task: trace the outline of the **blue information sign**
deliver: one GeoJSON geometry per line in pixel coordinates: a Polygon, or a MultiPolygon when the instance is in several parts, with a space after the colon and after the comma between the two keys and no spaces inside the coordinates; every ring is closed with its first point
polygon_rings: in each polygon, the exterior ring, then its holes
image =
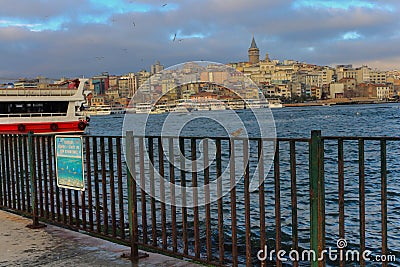
{"type": "Polygon", "coordinates": [[[56,162],[57,184],[60,187],[84,191],[85,190],[84,175],[83,151],[82,140],[82,136],[55,136],[55,148],[56,162]]]}

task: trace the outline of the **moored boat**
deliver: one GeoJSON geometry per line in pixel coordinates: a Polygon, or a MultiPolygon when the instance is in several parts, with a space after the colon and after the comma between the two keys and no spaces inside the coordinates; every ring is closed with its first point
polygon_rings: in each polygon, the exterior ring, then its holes
{"type": "Polygon", "coordinates": [[[36,134],[67,133],[83,133],[88,124],[89,118],[84,116],[81,109],[84,100],[83,91],[85,83],[88,79],[77,79],[70,82],[69,87],[61,86],[53,86],[46,88],[0,88],[0,133],[10,133],[15,134],[32,132],[36,134]]]}
{"type": "Polygon", "coordinates": [[[112,112],[111,106],[109,105],[95,105],[97,106],[92,106],[88,108],[88,109],[84,111],[85,114],[90,115],[110,115],[112,112]]]}

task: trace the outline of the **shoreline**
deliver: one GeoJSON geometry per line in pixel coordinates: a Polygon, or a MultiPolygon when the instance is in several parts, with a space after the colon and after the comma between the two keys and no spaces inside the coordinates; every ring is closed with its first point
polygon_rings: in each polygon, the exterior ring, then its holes
{"type": "Polygon", "coordinates": [[[282,104],[284,108],[285,107],[295,107],[316,106],[325,106],[344,105],[349,105],[370,104],[381,104],[396,103],[400,103],[396,101],[380,101],[376,99],[360,98],[362,99],[337,99],[321,100],[313,102],[294,103],[282,104]]]}

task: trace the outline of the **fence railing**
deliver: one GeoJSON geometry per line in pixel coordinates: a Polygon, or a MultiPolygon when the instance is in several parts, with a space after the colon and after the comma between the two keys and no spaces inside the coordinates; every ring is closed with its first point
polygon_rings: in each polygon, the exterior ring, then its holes
{"type": "Polygon", "coordinates": [[[284,263],[297,266],[309,261],[314,266],[335,265],[355,261],[362,266],[368,265],[368,260],[381,256],[386,256],[385,266],[397,258],[393,264],[399,264],[400,256],[398,252],[400,227],[399,201],[400,195],[398,158],[400,137],[323,137],[319,131],[313,131],[310,138],[280,138],[273,140],[258,138],[226,138],[135,136],[129,134],[126,138],[111,136],[83,136],[86,190],[81,192],[57,187],[54,151],[54,136],[35,135],[29,147],[28,135],[0,135],[0,207],[34,217],[34,224],[43,221],[86,232],[131,246],[133,256],[137,256],[138,248],[149,249],[214,265],[280,266],[284,263]],[[310,249],[319,257],[326,248],[336,248],[338,255],[346,255],[346,251],[371,251],[368,259],[331,258],[326,252],[322,260],[313,259],[310,249]],[[347,246],[338,247],[338,240],[345,241],[347,246]]]}

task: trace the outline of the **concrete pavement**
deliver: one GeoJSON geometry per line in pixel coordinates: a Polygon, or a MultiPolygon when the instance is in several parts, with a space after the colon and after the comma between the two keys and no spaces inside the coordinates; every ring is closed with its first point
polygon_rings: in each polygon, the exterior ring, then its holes
{"type": "Polygon", "coordinates": [[[32,220],[7,212],[0,210],[0,266],[89,266],[155,266],[160,267],[164,266],[177,267],[186,266],[195,267],[200,265],[158,254],[145,252],[150,256],[142,259],[137,264],[121,257],[122,253],[129,254],[131,249],[125,246],[112,243],[104,240],[51,225],[40,229],[30,229],[26,227],[32,220]]]}

